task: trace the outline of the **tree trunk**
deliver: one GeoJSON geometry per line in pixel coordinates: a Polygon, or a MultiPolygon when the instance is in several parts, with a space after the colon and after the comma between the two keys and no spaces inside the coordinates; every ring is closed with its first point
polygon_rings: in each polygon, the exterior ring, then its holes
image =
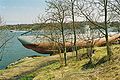
{"type": "Polygon", "coordinates": [[[67,66],[67,63],[66,52],[65,40],[64,31],[63,23],[61,23],[62,32],[63,44],[63,48],[64,56],[65,66],[67,66]]]}
{"type": "Polygon", "coordinates": [[[71,0],[72,4],[72,18],[73,22],[71,23],[73,23],[73,27],[74,39],[74,43],[73,48],[75,49],[73,49],[76,53],[76,60],[78,60],[78,53],[76,43],[76,30],[74,18],[74,2],[75,1],[71,0]]]}
{"type": "Polygon", "coordinates": [[[107,0],[104,0],[104,4],[105,16],[105,32],[106,44],[107,52],[108,60],[110,60],[111,55],[112,55],[110,47],[108,40],[108,32],[107,19],[107,0]]]}

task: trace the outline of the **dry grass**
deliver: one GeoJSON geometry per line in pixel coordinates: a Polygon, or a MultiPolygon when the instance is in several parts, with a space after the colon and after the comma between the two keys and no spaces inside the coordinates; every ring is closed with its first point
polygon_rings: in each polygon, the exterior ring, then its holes
{"type": "MultiPolygon", "coordinates": [[[[92,64],[89,64],[89,59],[85,58],[79,61],[77,61],[76,62],[75,57],[68,58],[67,62],[67,66],[61,66],[60,62],[59,61],[59,55],[52,56],[48,57],[38,57],[25,59],[20,63],[11,67],[8,68],[11,68],[3,71],[0,71],[0,79],[9,79],[26,80],[119,80],[120,78],[120,45],[115,45],[111,47],[113,52],[112,60],[110,61],[104,61],[106,54],[107,56],[105,47],[96,47],[96,53],[92,56],[93,62],[92,64]],[[17,77],[17,78],[15,77],[16,75],[17,77]],[[16,71],[17,70],[19,71],[16,71]],[[14,73],[11,73],[12,72],[14,73]]],[[[80,52],[80,54],[82,54],[86,51],[82,49],[80,52]]],[[[68,53],[68,56],[72,56],[73,55],[72,53],[68,53]]]]}

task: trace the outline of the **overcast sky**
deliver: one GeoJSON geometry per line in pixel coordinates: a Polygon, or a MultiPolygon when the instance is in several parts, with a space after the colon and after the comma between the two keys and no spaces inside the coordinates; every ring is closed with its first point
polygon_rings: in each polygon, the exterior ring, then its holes
{"type": "Polygon", "coordinates": [[[42,14],[40,15],[44,14],[45,8],[46,7],[45,0],[0,0],[0,15],[5,19],[3,20],[7,23],[5,24],[27,24],[35,22],[36,17],[40,14],[42,14]]]}

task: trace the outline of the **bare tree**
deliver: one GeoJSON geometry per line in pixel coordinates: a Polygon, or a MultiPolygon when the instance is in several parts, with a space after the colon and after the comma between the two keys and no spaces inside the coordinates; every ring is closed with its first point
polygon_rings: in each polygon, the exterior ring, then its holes
{"type": "Polygon", "coordinates": [[[72,17],[72,21],[73,25],[72,23],[73,28],[74,38],[74,49],[76,53],[76,60],[78,60],[78,53],[76,43],[76,38],[77,40],[76,36],[76,32],[75,21],[75,17],[74,19],[75,15],[74,9],[75,7],[75,1],[77,0],[71,0],[71,9],[72,17]]]}
{"type": "Polygon", "coordinates": [[[76,60],[78,60],[78,50],[77,52],[78,48],[76,43],[78,42],[76,42],[77,40],[76,28],[75,21],[75,17],[77,13],[76,8],[76,4],[77,0],[66,0],[66,2],[65,0],[66,4],[69,8],[69,12],[70,16],[69,14],[70,19],[73,19],[71,20],[72,22],[72,29],[74,37],[73,40],[74,41],[73,44],[73,51],[75,51],[76,55],[76,60]]]}
{"type": "Polygon", "coordinates": [[[5,25],[5,23],[2,17],[0,15],[0,27],[4,27],[4,29],[2,30],[0,30],[0,62],[2,60],[3,56],[3,54],[5,50],[6,45],[9,41],[10,40],[14,37],[13,36],[9,36],[7,31],[4,25],[5,25]]]}
{"type": "Polygon", "coordinates": [[[109,6],[112,10],[113,11],[117,13],[119,16],[120,14],[120,0],[109,0],[108,3],[108,8],[109,6]]]}
{"type": "Polygon", "coordinates": [[[57,28],[61,31],[62,39],[62,43],[64,55],[65,67],[67,64],[66,60],[67,62],[66,55],[66,51],[65,38],[65,29],[64,31],[65,27],[64,29],[65,26],[64,26],[66,15],[67,17],[67,12],[68,8],[64,2],[63,0],[50,0],[52,1],[47,1],[48,5],[48,7],[47,11],[49,16],[48,20],[54,21],[55,22],[59,24],[60,26],[57,28]]]}
{"type": "Polygon", "coordinates": [[[115,17],[114,17],[113,21],[111,23],[113,23],[113,25],[118,29],[118,32],[120,32],[120,26],[119,26],[119,23],[120,23],[120,0],[110,0],[108,1],[108,7],[111,9],[111,12],[113,12],[115,17]],[[113,22],[114,22],[114,23],[113,22]],[[117,24],[116,24],[117,23],[117,24]]]}
{"type": "Polygon", "coordinates": [[[108,22],[107,24],[108,14],[108,7],[107,9],[108,4],[108,0],[104,0],[104,13],[105,15],[104,20],[105,32],[106,43],[107,49],[107,54],[110,61],[111,53],[112,53],[109,45],[108,38],[108,24],[107,26],[108,22]]]}
{"type": "Polygon", "coordinates": [[[0,26],[4,25],[3,24],[3,19],[1,15],[0,17],[0,26]]]}
{"type": "Polygon", "coordinates": [[[105,36],[106,39],[107,53],[109,61],[112,54],[109,43],[108,38],[109,34],[108,36],[108,27],[110,20],[114,17],[111,17],[111,13],[112,14],[109,10],[108,5],[108,0],[81,0],[83,1],[79,1],[78,4],[78,10],[80,11],[80,15],[81,14],[91,23],[105,36]],[[94,17],[92,16],[90,15],[94,15],[94,17]]]}

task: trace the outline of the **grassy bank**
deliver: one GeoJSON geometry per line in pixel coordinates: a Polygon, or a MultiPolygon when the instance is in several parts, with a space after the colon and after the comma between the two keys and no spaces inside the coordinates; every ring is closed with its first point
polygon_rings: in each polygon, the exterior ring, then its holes
{"type": "MultiPolygon", "coordinates": [[[[0,79],[8,79],[25,80],[119,80],[120,78],[120,45],[114,45],[111,47],[113,52],[112,60],[110,61],[106,61],[106,51],[105,47],[96,47],[95,50],[96,50],[94,55],[92,57],[92,64],[89,63],[89,59],[85,57],[82,57],[82,59],[78,61],[75,60],[74,53],[71,53],[67,54],[69,58],[68,58],[67,62],[67,66],[61,66],[59,58],[59,55],[52,56],[48,57],[36,57],[24,59],[22,60],[17,64],[13,66],[10,66],[9,69],[0,71],[0,79]],[[9,70],[14,71],[16,69],[20,69],[21,73],[20,72],[12,75],[12,76],[9,74],[11,73],[7,74],[5,73],[9,71],[9,70]],[[9,75],[10,77],[8,77],[9,75]],[[3,75],[5,76],[2,76],[3,75]]],[[[84,48],[79,51],[79,54],[83,54],[86,53],[84,48]]]]}
{"type": "MultiPolygon", "coordinates": [[[[29,79],[38,80],[55,80],[53,79],[58,80],[114,80],[112,79],[119,80],[120,78],[120,61],[119,63],[120,59],[120,46],[119,45],[113,46],[112,45],[113,53],[114,55],[112,56],[113,58],[110,62],[106,61],[105,57],[106,55],[106,51],[105,47],[96,48],[96,55],[95,53],[92,57],[93,59],[93,63],[91,64],[89,64],[89,60],[86,58],[83,59],[79,61],[75,61],[75,58],[73,57],[69,59],[67,63],[68,63],[66,67],[61,67],[61,64],[59,62],[55,62],[49,65],[37,70],[38,71],[35,71],[29,74],[27,74],[21,77],[20,80],[31,80],[29,79]]],[[[85,51],[80,51],[83,52],[85,51]]]]}

